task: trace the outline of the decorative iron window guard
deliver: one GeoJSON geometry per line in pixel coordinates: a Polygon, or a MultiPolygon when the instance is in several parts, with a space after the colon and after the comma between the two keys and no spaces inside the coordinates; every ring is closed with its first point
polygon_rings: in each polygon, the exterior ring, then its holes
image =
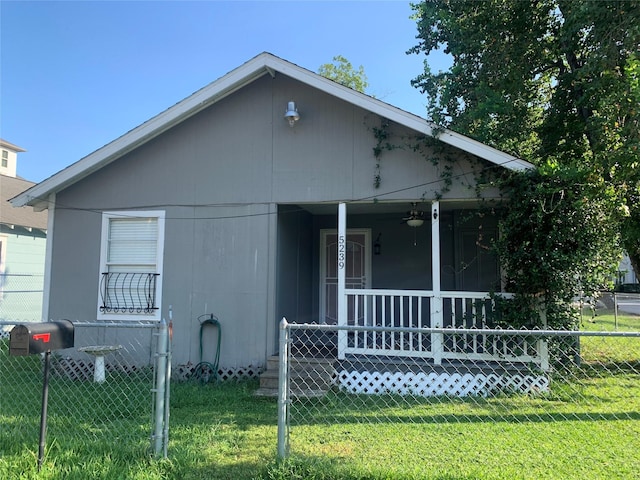
{"type": "Polygon", "coordinates": [[[159,308],[156,304],[156,288],[158,273],[109,272],[103,272],[101,282],[100,289],[101,301],[99,309],[101,313],[116,313],[147,314],[152,313],[159,308]]]}

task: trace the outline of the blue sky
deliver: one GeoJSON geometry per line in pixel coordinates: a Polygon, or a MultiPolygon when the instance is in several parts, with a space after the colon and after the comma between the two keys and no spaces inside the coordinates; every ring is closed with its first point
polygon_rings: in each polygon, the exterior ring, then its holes
{"type": "MultiPolygon", "coordinates": [[[[0,137],[27,150],[19,156],[18,175],[35,182],[41,181],[113,140],[262,52],[266,51],[313,71],[337,55],[344,55],[356,68],[363,65],[369,82],[368,94],[411,112],[425,117],[425,99],[409,82],[423,71],[424,56],[404,54],[416,43],[416,25],[409,2],[401,1],[106,1],[38,2],[1,0],[0,5],[0,137]]],[[[442,57],[429,60],[433,69],[445,68],[447,61],[442,57]]]]}

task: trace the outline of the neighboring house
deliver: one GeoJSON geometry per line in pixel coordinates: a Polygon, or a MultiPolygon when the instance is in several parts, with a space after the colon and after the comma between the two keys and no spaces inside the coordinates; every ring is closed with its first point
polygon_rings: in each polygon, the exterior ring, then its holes
{"type": "Polygon", "coordinates": [[[46,246],[47,212],[25,207],[15,208],[9,203],[10,199],[34,185],[34,183],[16,177],[17,163],[17,154],[25,150],[4,140],[0,139],[0,304],[0,321],[9,322],[40,321],[42,317],[43,284],[46,246]]]}
{"type": "Polygon", "coordinates": [[[640,279],[632,267],[631,262],[628,255],[625,252],[618,268],[618,274],[616,280],[616,285],[623,284],[627,284],[640,283],[640,279]]]}
{"type": "Polygon", "coordinates": [[[0,175],[15,178],[17,175],[17,157],[18,153],[26,151],[18,146],[4,140],[0,138],[0,175]]]}
{"type": "MultiPolygon", "coordinates": [[[[277,350],[278,321],[354,324],[397,324],[400,313],[405,326],[446,326],[468,306],[501,287],[497,259],[484,248],[497,233],[497,221],[488,211],[481,219],[467,213],[478,208],[477,186],[486,198],[499,196],[486,185],[475,185],[473,169],[529,169],[531,164],[451,131],[440,131],[426,120],[334,82],[265,52],[150,120],[13,199],[14,205],[48,209],[51,217],[47,317],[85,321],[160,320],[173,310],[173,361],[179,365],[199,362],[200,315],[214,313],[222,325],[221,370],[261,368],[277,350]],[[385,148],[380,156],[373,155],[383,129],[390,144],[437,136],[439,141],[416,150],[409,148],[385,148]],[[443,174],[453,180],[450,189],[443,189],[443,174]],[[431,160],[447,157],[446,164],[431,160]]],[[[456,353],[425,345],[406,345],[392,354],[431,356],[437,362],[456,353]]],[[[337,355],[392,351],[396,345],[371,345],[360,350],[350,341],[337,355]]]]}

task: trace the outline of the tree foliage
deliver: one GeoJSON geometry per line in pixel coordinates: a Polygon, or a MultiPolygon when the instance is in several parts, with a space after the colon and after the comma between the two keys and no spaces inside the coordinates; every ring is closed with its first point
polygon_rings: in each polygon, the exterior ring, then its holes
{"type": "Polygon", "coordinates": [[[357,71],[345,57],[338,55],[333,57],[333,62],[321,65],[318,70],[318,74],[357,91],[364,93],[369,84],[363,66],[359,66],[357,71]]]}
{"type": "Polygon", "coordinates": [[[576,319],[571,303],[578,293],[592,297],[611,279],[615,271],[615,261],[618,257],[616,231],[608,226],[612,220],[611,215],[612,192],[594,184],[579,181],[565,170],[541,168],[514,175],[506,175],[502,182],[502,191],[510,199],[509,208],[502,210],[500,220],[501,234],[496,246],[502,264],[507,272],[507,291],[527,297],[543,300],[547,307],[547,325],[557,328],[573,327],[576,319]]]}
{"type": "MultiPolygon", "coordinates": [[[[417,22],[419,43],[410,52],[427,54],[442,48],[454,59],[451,69],[434,73],[429,67],[411,83],[428,96],[428,112],[434,121],[534,163],[542,171],[508,180],[503,186],[512,193],[527,192],[530,197],[518,196],[520,212],[511,212],[504,224],[530,229],[527,239],[515,228],[509,232],[526,248],[528,239],[539,247],[526,254],[510,243],[511,255],[532,255],[529,262],[517,263],[510,259],[509,274],[523,281],[534,279],[542,264],[559,276],[580,275],[582,283],[591,284],[584,272],[579,272],[563,259],[545,257],[563,249],[548,237],[552,234],[584,255],[582,264],[594,269],[594,278],[603,276],[601,261],[611,261],[611,252],[606,243],[621,240],[632,261],[636,273],[640,270],[640,1],[618,1],[541,0],[535,1],[489,0],[481,1],[454,0],[426,1],[413,5],[417,22]],[[580,222],[596,219],[601,223],[599,238],[595,238],[596,230],[578,229],[580,222]],[[563,214],[557,218],[540,208],[543,203],[559,203],[557,210],[563,214]],[[517,182],[519,191],[512,189],[517,182]]],[[[548,278],[539,286],[561,288],[548,278]]]]}

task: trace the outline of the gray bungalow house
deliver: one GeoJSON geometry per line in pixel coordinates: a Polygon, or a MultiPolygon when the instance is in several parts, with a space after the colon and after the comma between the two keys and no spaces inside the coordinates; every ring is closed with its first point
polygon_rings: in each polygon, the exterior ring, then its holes
{"type": "MultiPolygon", "coordinates": [[[[483,318],[466,310],[482,308],[489,291],[501,291],[498,263],[486,246],[497,233],[495,218],[468,215],[478,206],[478,191],[483,198],[497,197],[497,192],[475,180],[486,169],[528,169],[532,165],[454,132],[438,130],[429,121],[346,87],[268,53],[263,53],[100,149],[15,197],[12,204],[49,210],[50,220],[45,305],[48,318],[98,322],[159,321],[173,311],[173,360],[176,366],[199,362],[200,315],[213,313],[221,323],[220,369],[263,368],[268,357],[277,352],[278,321],[373,325],[452,326],[459,318],[483,318]]],[[[427,357],[437,362],[457,356],[456,346],[438,344],[438,338],[422,342],[363,342],[355,338],[343,343],[335,355],[380,354],[427,357]]],[[[491,359],[498,354],[486,348],[471,352],[477,359],[491,359]]],[[[541,362],[540,358],[525,355],[517,360],[541,362]]]]}

